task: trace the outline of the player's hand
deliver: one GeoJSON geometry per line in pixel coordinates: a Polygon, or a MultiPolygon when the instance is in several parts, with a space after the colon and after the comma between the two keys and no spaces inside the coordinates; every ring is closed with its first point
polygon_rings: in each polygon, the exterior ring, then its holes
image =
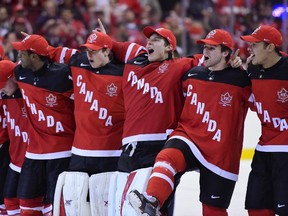
{"type": "Polygon", "coordinates": [[[238,48],[235,53],[232,55],[229,64],[230,62],[231,67],[236,68],[240,67],[241,65],[242,67],[242,61],[240,57],[238,55],[240,50],[238,48]]]}
{"type": "Polygon", "coordinates": [[[17,82],[16,82],[14,77],[10,77],[6,82],[4,86],[0,91],[4,93],[5,95],[9,96],[13,95],[13,93],[17,90],[18,86],[17,82]]]}
{"type": "Polygon", "coordinates": [[[21,34],[25,37],[27,37],[29,34],[25,32],[21,31],[21,34]]]}
{"type": "Polygon", "coordinates": [[[245,68],[247,71],[248,66],[252,61],[253,54],[252,54],[246,59],[245,68]]]}
{"type": "Polygon", "coordinates": [[[99,18],[97,19],[99,26],[99,28],[96,28],[92,31],[95,32],[101,32],[105,34],[106,34],[106,31],[104,26],[100,19],[99,18]]]}

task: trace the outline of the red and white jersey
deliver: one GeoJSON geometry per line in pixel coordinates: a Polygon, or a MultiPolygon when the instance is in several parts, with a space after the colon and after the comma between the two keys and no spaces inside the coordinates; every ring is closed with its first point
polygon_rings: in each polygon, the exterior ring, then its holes
{"type": "Polygon", "coordinates": [[[124,128],[122,144],[126,144],[130,142],[141,141],[166,140],[168,136],[176,126],[182,110],[184,100],[181,87],[181,79],[184,73],[188,71],[192,67],[198,65],[199,59],[195,58],[183,58],[167,60],[160,62],[149,62],[146,51],[141,46],[134,44],[114,42],[113,47],[113,51],[118,59],[126,62],[123,78],[123,89],[126,118],[124,124],[124,128]]]}
{"type": "Polygon", "coordinates": [[[125,114],[122,87],[122,80],[124,65],[124,63],[115,62],[113,58],[109,63],[102,67],[94,69],[91,67],[86,53],[85,52],[76,54],[70,60],[69,65],[71,69],[74,89],[74,96],[75,110],[74,112],[76,124],[76,130],[72,149],[72,153],[77,155],[89,157],[111,157],[120,156],[121,152],[121,143],[125,114]]]}
{"type": "MultiPolygon", "coordinates": [[[[7,120],[4,113],[3,106],[6,100],[3,96],[4,94],[1,93],[0,96],[0,148],[1,148],[3,144],[9,140],[9,138],[7,128],[7,120]]],[[[9,60],[1,60],[0,63],[0,73],[1,71],[0,78],[0,89],[2,89],[6,83],[6,82],[8,79],[13,73],[13,69],[15,68],[16,64],[9,60]]]]}
{"type": "Polygon", "coordinates": [[[229,67],[221,71],[211,71],[207,68],[203,67],[195,67],[187,72],[183,78],[183,87],[186,97],[184,107],[177,127],[171,135],[170,139],[177,138],[185,141],[193,153],[204,166],[213,172],[225,178],[236,181],[238,177],[240,159],[243,142],[243,136],[244,122],[248,108],[248,99],[251,93],[251,84],[246,71],[229,67]]]}
{"type": "Polygon", "coordinates": [[[7,127],[9,135],[10,143],[9,149],[10,159],[10,168],[15,171],[20,173],[22,165],[24,161],[26,149],[29,141],[27,130],[28,130],[29,125],[27,117],[27,114],[20,90],[19,88],[12,96],[8,96],[4,95],[2,97],[6,99],[3,107],[4,111],[7,121],[7,127]]]}
{"type": "Polygon", "coordinates": [[[248,70],[252,84],[252,90],[251,101],[254,105],[253,110],[257,112],[258,118],[260,119],[262,128],[262,133],[256,148],[258,151],[269,152],[288,152],[288,72],[287,74],[288,66],[288,57],[282,57],[280,61],[270,68],[264,68],[257,66],[249,65],[248,70]]]}
{"type": "Polygon", "coordinates": [[[71,150],[74,134],[75,127],[74,114],[74,103],[70,98],[72,94],[73,86],[72,81],[69,77],[71,74],[68,65],[53,63],[47,61],[39,71],[33,72],[29,69],[22,68],[21,64],[17,66],[14,71],[15,77],[21,90],[22,96],[25,102],[25,106],[30,125],[28,129],[29,143],[27,148],[26,157],[32,159],[55,159],[69,157],[71,156],[71,150]]]}
{"type": "Polygon", "coordinates": [[[121,152],[121,142],[125,115],[122,86],[122,80],[124,65],[124,63],[116,62],[113,58],[108,64],[101,68],[93,69],[90,65],[86,52],[80,53],[76,50],[63,47],[58,47],[53,50],[51,46],[50,51],[50,58],[55,61],[69,63],[72,75],[74,90],[74,100],[75,108],[74,113],[75,117],[76,127],[72,150],[72,153],[76,155],[94,157],[111,157],[120,156],[121,152]]]}
{"type": "Polygon", "coordinates": [[[78,50],[77,49],[73,49],[65,47],[57,47],[49,46],[49,58],[53,61],[54,61],[58,63],[63,63],[68,64],[70,60],[70,59],[74,54],[78,52],[78,50]]]}

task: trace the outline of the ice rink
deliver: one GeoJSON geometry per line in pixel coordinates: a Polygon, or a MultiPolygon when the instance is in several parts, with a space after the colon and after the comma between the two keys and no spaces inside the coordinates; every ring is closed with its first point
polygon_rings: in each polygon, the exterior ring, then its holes
{"type": "MultiPolygon", "coordinates": [[[[202,206],[199,200],[199,173],[195,172],[187,172],[182,178],[180,184],[177,189],[176,194],[176,201],[174,215],[177,216],[202,216],[202,206]]],[[[245,198],[246,188],[248,177],[250,170],[251,158],[247,160],[241,160],[239,178],[234,191],[229,209],[228,210],[229,216],[246,216],[248,215],[244,208],[244,202],[245,198]]],[[[255,113],[249,111],[246,120],[245,124],[244,139],[244,149],[254,149],[258,141],[260,134],[260,123],[255,113]]]]}

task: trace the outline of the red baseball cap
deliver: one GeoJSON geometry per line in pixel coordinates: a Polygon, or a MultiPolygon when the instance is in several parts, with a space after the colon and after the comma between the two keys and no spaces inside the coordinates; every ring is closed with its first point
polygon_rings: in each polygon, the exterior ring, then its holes
{"type": "Polygon", "coordinates": [[[175,50],[177,45],[177,42],[175,37],[173,33],[168,29],[163,28],[159,28],[155,29],[150,26],[148,26],[143,29],[143,34],[148,38],[150,38],[151,35],[155,33],[166,39],[172,46],[173,50],[175,50]]]}
{"type": "Polygon", "coordinates": [[[28,51],[28,50],[39,55],[43,56],[47,56],[49,55],[48,48],[49,45],[46,39],[39,35],[34,34],[26,36],[21,42],[12,42],[12,45],[14,49],[24,51],[28,51]]]}
{"type": "Polygon", "coordinates": [[[271,26],[267,25],[260,25],[251,35],[241,36],[240,38],[245,41],[250,42],[266,42],[270,44],[272,43],[273,44],[276,46],[280,47],[282,44],[282,36],[280,32],[275,28],[271,26]]]}
{"type": "Polygon", "coordinates": [[[4,85],[9,78],[10,77],[13,75],[13,71],[16,66],[16,63],[13,62],[9,60],[3,60],[1,61],[0,62],[0,84],[1,86],[4,85]]]}
{"type": "Polygon", "coordinates": [[[112,39],[106,34],[105,34],[101,32],[96,31],[89,35],[89,37],[87,39],[85,44],[81,45],[83,47],[89,48],[93,50],[99,50],[103,48],[107,48],[112,49],[113,45],[112,39]]]}
{"type": "Polygon", "coordinates": [[[207,34],[207,35],[205,39],[198,40],[197,43],[198,44],[203,44],[216,45],[220,45],[220,44],[224,45],[230,49],[233,50],[233,41],[231,36],[230,33],[224,30],[220,29],[216,29],[211,31],[207,34]]]}

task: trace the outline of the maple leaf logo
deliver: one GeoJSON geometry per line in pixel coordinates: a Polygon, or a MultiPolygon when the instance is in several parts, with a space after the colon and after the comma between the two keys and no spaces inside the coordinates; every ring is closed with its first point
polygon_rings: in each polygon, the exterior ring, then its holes
{"type": "Polygon", "coordinates": [[[55,96],[51,93],[46,97],[46,105],[52,107],[56,105],[57,105],[57,97],[55,96]]]}
{"type": "Polygon", "coordinates": [[[227,92],[226,93],[221,95],[221,98],[219,103],[224,106],[231,106],[231,102],[233,97],[227,92]]]}
{"type": "Polygon", "coordinates": [[[117,93],[117,86],[113,83],[111,83],[111,84],[107,86],[107,93],[105,93],[111,97],[114,96],[117,96],[116,91],[117,93]]]}
{"type": "Polygon", "coordinates": [[[92,44],[92,43],[96,41],[97,37],[97,34],[93,33],[95,34],[91,34],[88,39],[88,43],[92,44]]]}
{"type": "Polygon", "coordinates": [[[279,101],[283,103],[285,103],[288,99],[288,91],[284,88],[281,89],[281,90],[277,92],[278,98],[277,102],[278,101],[279,101]]]}
{"type": "Polygon", "coordinates": [[[170,64],[164,63],[160,66],[159,67],[159,72],[157,73],[164,73],[166,70],[167,72],[168,66],[170,64]]]}

